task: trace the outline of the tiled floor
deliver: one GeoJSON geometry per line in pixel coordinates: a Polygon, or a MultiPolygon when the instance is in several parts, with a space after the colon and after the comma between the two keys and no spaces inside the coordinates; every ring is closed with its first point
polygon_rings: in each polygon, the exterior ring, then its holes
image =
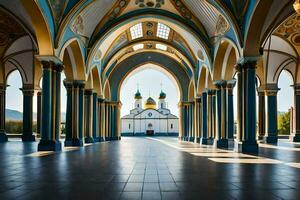
{"type": "Polygon", "coordinates": [[[265,199],[300,199],[300,146],[285,142],[281,142],[279,146],[261,145],[259,156],[253,156],[235,153],[231,151],[223,151],[212,148],[178,141],[173,138],[122,138],[122,141],[111,142],[92,145],[84,148],[69,148],[59,153],[46,152],[42,154],[36,153],[37,143],[25,144],[18,142],[10,142],[0,145],[0,199],[27,199],[31,200],[42,199],[151,199],[169,199],[173,200],[180,199],[265,199]]]}

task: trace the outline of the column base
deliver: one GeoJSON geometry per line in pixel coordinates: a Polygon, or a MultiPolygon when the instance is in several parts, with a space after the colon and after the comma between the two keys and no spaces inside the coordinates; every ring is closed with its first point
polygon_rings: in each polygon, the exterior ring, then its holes
{"type": "Polygon", "coordinates": [[[278,140],[278,136],[265,136],[263,140],[265,142],[263,143],[272,144],[277,144],[278,140]]]}
{"type": "Polygon", "coordinates": [[[31,134],[23,134],[22,137],[22,141],[25,142],[35,142],[36,140],[35,139],[35,135],[31,134]]]}
{"type": "Polygon", "coordinates": [[[111,142],[112,141],[121,140],[121,136],[113,136],[115,137],[110,137],[111,142]]]}
{"type": "Polygon", "coordinates": [[[202,138],[196,138],[196,143],[200,143],[201,139],[202,138]]]}
{"type": "Polygon", "coordinates": [[[263,135],[259,135],[258,138],[258,140],[263,140],[265,136],[263,135]]]}
{"type": "Polygon", "coordinates": [[[59,142],[56,141],[46,140],[40,140],[39,144],[38,145],[38,151],[61,151],[62,147],[61,142],[57,141],[59,142]]]}
{"type": "Polygon", "coordinates": [[[83,142],[82,140],[77,138],[74,138],[70,140],[66,140],[64,144],[65,144],[65,147],[80,147],[84,146],[83,142]]]}
{"type": "Polygon", "coordinates": [[[183,137],[178,137],[178,140],[182,141],[183,139],[183,137]]]}
{"type": "Polygon", "coordinates": [[[201,144],[208,145],[213,145],[214,143],[214,139],[212,138],[201,138],[201,144]]]}
{"type": "Polygon", "coordinates": [[[98,143],[99,142],[99,138],[97,137],[93,137],[93,139],[94,143],[98,143]]]}
{"type": "Polygon", "coordinates": [[[85,143],[91,144],[89,143],[95,143],[94,139],[91,137],[86,137],[85,139],[85,143]]]}
{"type": "Polygon", "coordinates": [[[237,144],[237,151],[241,153],[257,154],[258,154],[259,148],[258,149],[258,145],[255,140],[255,142],[250,142],[252,143],[244,141],[237,144]]]}
{"type": "Polygon", "coordinates": [[[300,134],[295,134],[295,136],[293,138],[293,142],[300,142],[300,134]]]}
{"type": "Polygon", "coordinates": [[[232,139],[220,139],[218,140],[217,141],[217,148],[226,149],[234,149],[234,140],[232,139]]]}
{"type": "Polygon", "coordinates": [[[8,138],[6,134],[7,133],[2,133],[4,132],[0,133],[0,143],[4,142],[8,142],[8,138]]]}

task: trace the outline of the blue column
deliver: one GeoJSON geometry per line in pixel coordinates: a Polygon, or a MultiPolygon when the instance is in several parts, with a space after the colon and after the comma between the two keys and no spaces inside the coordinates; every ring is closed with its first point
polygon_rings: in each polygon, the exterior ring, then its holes
{"type": "Polygon", "coordinates": [[[196,106],[197,110],[196,108],[197,114],[197,129],[198,133],[197,134],[196,143],[200,143],[201,139],[202,129],[201,122],[202,124],[202,119],[201,104],[201,98],[202,97],[196,99],[196,106]]]}
{"type": "Polygon", "coordinates": [[[263,139],[265,135],[265,113],[265,98],[264,91],[260,89],[258,89],[258,135],[259,133],[258,138],[259,140],[263,140],[263,139]]]}
{"type": "Polygon", "coordinates": [[[101,142],[105,141],[105,130],[104,132],[105,126],[105,106],[104,99],[100,98],[98,98],[98,124],[99,130],[98,141],[101,142]]]}
{"type": "Polygon", "coordinates": [[[64,85],[66,89],[67,95],[66,115],[65,123],[66,121],[65,128],[65,146],[71,146],[73,137],[72,138],[73,132],[73,126],[74,128],[73,119],[73,99],[74,91],[73,82],[71,81],[64,80],[64,85]]]}
{"type": "Polygon", "coordinates": [[[40,137],[41,129],[42,122],[41,124],[42,118],[42,93],[40,90],[37,94],[37,132],[36,130],[37,134],[37,137],[40,137]]]}
{"type": "Polygon", "coordinates": [[[0,143],[5,142],[9,141],[8,140],[8,138],[6,134],[5,125],[5,107],[6,91],[6,86],[5,84],[1,84],[0,87],[0,143]]]}
{"type": "Polygon", "coordinates": [[[84,81],[77,81],[78,87],[78,105],[79,103],[78,112],[78,133],[81,147],[82,145],[83,147],[84,130],[84,88],[85,84],[84,81]]]}
{"type": "Polygon", "coordinates": [[[43,61],[42,64],[43,69],[42,94],[42,126],[41,139],[38,145],[38,151],[50,151],[54,149],[55,149],[55,144],[52,140],[51,135],[51,124],[52,104],[52,100],[51,102],[52,96],[52,88],[51,90],[52,84],[52,67],[50,63],[50,62],[43,61]]]}
{"type": "Polygon", "coordinates": [[[60,74],[63,68],[61,64],[57,65],[52,62],[42,61],[43,73],[43,80],[42,87],[43,85],[42,98],[42,130],[40,143],[38,145],[38,151],[61,151],[61,144],[59,140],[60,124],[60,74]]]}
{"type": "Polygon", "coordinates": [[[33,102],[34,90],[33,88],[29,89],[28,88],[24,88],[22,89],[23,95],[23,128],[22,141],[25,142],[30,142],[35,141],[35,137],[33,134],[33,102]]]}
{"type": "Polygon", "coordinates": [[[211,120],[213,121],[211,121],[212,125],[212,133],[211,137],[212,143],[216,137],[216,90],[212,90],[212,103],[211,107],[212,106],[211,110],[212,116],[211,120]]]}
{"type": "Polygon", "coordinates": [[[55,79],[53,79],[53,89],[55,86],[55,94],[52,96],[56,99],[51,101],[54,102],[55,100],[55,105],[54,103],[52,104],[56,106],[55,107],[53,116],[55,116],[54,127],[54,132],[52,132],[53,136],[53,138],[55,138],[56,145],[59,150],[61,150],[61,146],[62,146],[60,141],[61,127],[61,72],[62,72],[64,68],[62,64],[57,64],[59,65],[55,65],[53,71],[55,79]]]}
{"type": "Polygon", "coordinates": [[[277,88],[277,84],[270,84],[266,85],[265,95],[266,103],[265,101],[266,107],[266,112],[265,114],[266,118],[266,122],[265,126],[266,130],[266,136],[264,137],[264,141],[267,143],[273,144],[278,142],[278,132],[277,113],[277,93],[279,89],[277,88]]]}
{"type": "Polygon", "coordinates": [[[201,119],[202,125],[202,131],[201,144],[207,144],[208,138],[208,129],[207,112],[207,94],[208,93],[204,92],[202,94],[201,100],[202,98],[202,121],[201,119]]]}
{"type": "Polygon", "coordinates": [[[207,93],[207,119],[208,123],[207,136],[207,145],[213,145],[214,141],[214,121],[213,117],[214,117],[213,100],[214,91],[212,90],[208,90],[207,93]]]}
{"type": "Polygon", "coordinates": [[[244,153],[258,153],[258,145],[256,139],[256,61],[248,60],[244,60],[240,63],[242,71],[242,88],[237,88],[243,90],[241,91],[242,97],[242,123],[242,141],[239,145],[238,150],[244,153]]]}
{"type": "Polygon", "coordinates": [[[93,97],[92,99],[93,91],[91,90],[86,90],[84,91],[85,97],[85,119],[84,117],[85,123],[85,143],[94,143],[93,134],[93,108],[94,110],[93,103],[93,97]]]}
{"type": "Polygon", "coordinates": [[[227,128],[228,146],[228,148],[233,149],[234,147],[234,106],[233,93],[233,89],[235,86],[236,82],[235,78],[234,80],[227,81],[227,105],[226,110],[227,128]]]}
{"type": "Polygon", "coordinates": [[[190,116],[189,114],[190,118],[189,116],[190,120],[190,124],[189,122],[190,126],[190,133],[189,140],[190,142],[194,142],[195,138],[194,125],[194,103],[192,102],[190,102],[190,110],[189,108],[190,116]]]}
{"type": "Polygon", "coordinates": [[[92,124],[93,130],[92,135],[94,142],[99,142],[99,127],[98,122],[99,124],[100,120],[98,116],[99,110],[97,93],[94,92],[92,96],[92,108],[93,106],[92,113],[92,124]]]}
{"type": "MultiPolygon", "coordinates": [[[[221,107],[221,87],[222,81],[217,81],[214,83],[216,87],[216,139],[222,138],[221,133],[221,116],[222,118],[221,112],[222,114],[221,107]]],[[[217,144],[218,146],[218,143],[217,144]]]]}
{"type": "MultiPolygon", "coordinates": [[[[72,107],[72,112],[68,116],[67,122],[68,121],[69,121],[71,117],[72,120],[72,128],[71,139],[69,133],[68,136],[65,141],[65,146],[83,146],[84,128],[84,85],[85,85],[84,81],[75,80],[74,82],[73,80],[72,96],[72,100],[68,100],[68,104],[71,103],[72,107]],[[71,116],[70,118],[68,117],[71,116]]],[[[71,98],[71,94],[69,94],[70,96],[71,98]]],[[[70,109],[71,107],[68,106],[70,109]]]]}
{"type": "Polygon", "coordinates": [[[295,103],[295,117],[294,115],[295,119],[296,131],[294,138],[293,136],[293,141],[296,142],[300,142],[300,84],[296,84],[295,86],[294,84],[294,95],[295,101],[294,99],[295,103]]]}
{"type": "Polygon", "coordinates": [[[226,86],[227,88],[227,83],[226,81],[222,81],[220,85],[221,87],[221,133],[217,143],[217,147],[220,148],[228,148],[228,141],[227,124],[227,93],[226,86]]]}
{"type": "Polygon", "coordinates": [[[188,107],[186,104],[184,107],[184,128],[185,126],[184,135],[184,141],[188,141],[189,124],[188,108],[188,107]]]}

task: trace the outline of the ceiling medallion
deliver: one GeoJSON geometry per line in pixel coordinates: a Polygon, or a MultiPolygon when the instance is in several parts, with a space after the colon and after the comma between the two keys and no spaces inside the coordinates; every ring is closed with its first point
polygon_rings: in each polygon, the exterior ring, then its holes
{"type": "Polygon", "coordinates": [[[73,24],[71,29],[72,29],[73,32],[79,35],[83,35],[84,31],[84,27],[83,18],[79,15],[75,20],[73,24]]]}
{"type": "Polygon", "coordinates": [[[216,36],[223,35],[228,31],[230,27],[229,26],[229,25],[226,20],[222,15],[219,15],[218,20],[216,26],[216,32],[215,34],[216,36]]]}
{"type": "Polygon", "coordinates": [[[181,1],[182,0],[173,0],[173,2],[174,2],[177,9],[183,17],[187,19],[191,19],[192,18],[192,14],[191,13],[181,1]]]}
{"type": "Polygon", "coordinates": [[[150,49],[154,46],[150,43],[149,43],[145,45],[148,47],[146,48],[150,49]]]}
{"type": "Polygon", "coordinates": [[[300,14],[300,0],[295,0],[294,4],[293,5],[294,8],[297,13],[300,14]]]}
{"type": "Polygon", "coordinates": [[[165,0],[136,0],[135,3],[137,5],[141,8],[149,7],[150,8],[154,7],[157,8],[161,8],[161,6],[165,4],[165,0]]]}
{"type": "Polygon", "coordinates": [[[293,35],[291,40],[294,45],[299,46],[300,46],[300,34],[298,33],[293,35]]]}
{"type": "Polygon", "coordinates": [[[300,15],[296,14],[290,18],[285,22],[279,26],[275,32],[276,33],[284,37],[285,38],[289,38],[292,34],[294,39],[295,36],[294,33],[300,33],[300,15]]]}

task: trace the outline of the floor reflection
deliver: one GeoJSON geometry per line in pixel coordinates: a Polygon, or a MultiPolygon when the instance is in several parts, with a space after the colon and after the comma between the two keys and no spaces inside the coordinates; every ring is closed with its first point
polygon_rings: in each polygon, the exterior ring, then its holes
{"type": "Polygon", "coordinates": [[[297,199],[300,194],[300,151],[285,150],[286,148],[298,148],[282,140],[279,145],[285,148],[275,148],[261,145],[260,154],[256,156],[243,154],[225,150],[221,150],[206,146],[201,147],[197,144],[193,144],[185,142],[180,142],[175,138],[122,138],[122,141],[109,142],[85,146],[84,148],[72,147],[64,148],[63,152],[36,152],[37,143],[23,143],[16,141],[0,144],[0,169],[0,199],[142,199],[265,199],[297,199]]]}

